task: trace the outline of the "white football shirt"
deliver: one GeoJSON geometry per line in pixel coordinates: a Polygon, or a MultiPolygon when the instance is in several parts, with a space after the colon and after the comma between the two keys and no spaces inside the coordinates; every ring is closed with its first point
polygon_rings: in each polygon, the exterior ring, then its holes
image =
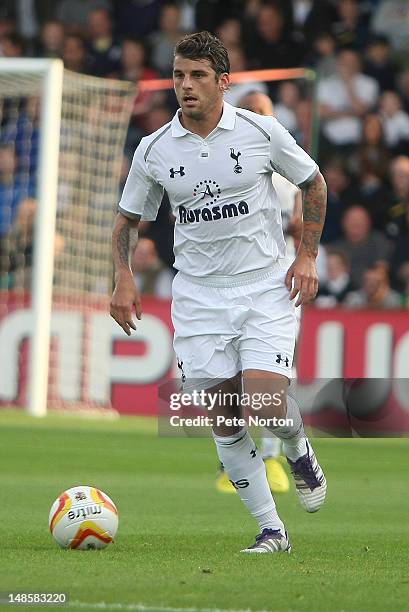
{"type": "Polygon", "coordinates": [[[280,205],[271,180],[272,172],[276,171],[297,186],[312,179],[318,171],[317,165],[275,118],[236,108],[225,102],[221,119],[215,129],[204,139],[181,126],[178,110],[172,121],[142,140],[135,153],[119,206],[119,212],[131,218],[140,215],[145,220],[154,220],[161,202],[163,191],[167,191],[175,218],[175,268],[193,276],[219,275],[228,276],[257,270],[272,266],[274,262],[285,257],[285,246],[282,229],[280,205]]]}

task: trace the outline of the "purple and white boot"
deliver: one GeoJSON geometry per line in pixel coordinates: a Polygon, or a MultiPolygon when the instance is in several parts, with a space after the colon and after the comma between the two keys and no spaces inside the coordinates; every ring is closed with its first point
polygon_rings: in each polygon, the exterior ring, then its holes
{"type": "Polygon", "coordinates": [[[297,494],[300,502],[302,506],[307,512],[312,513],[318,511],[324,503],[326,494],[327,486],[326,480],[324,474],[308,441],[306,439],[307,453],[295,461],[290,460],[287,456],[287,461],[290,467],[295,483],[297,494]]]}
{"type": "Polygon", "coordinates": [[[256,540],[254,544],[243,550],[240,552],[249,553],[275,553],[282,552],[291,553],[291,545],[289,541],[287,532],[283,535],[281,531],[266,528],[260,534],[256,536],[256,540]]]}

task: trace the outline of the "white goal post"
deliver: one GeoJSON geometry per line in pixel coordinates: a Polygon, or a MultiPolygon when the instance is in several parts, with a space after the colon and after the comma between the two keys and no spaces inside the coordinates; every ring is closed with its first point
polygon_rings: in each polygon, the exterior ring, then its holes
{"type": "MultiPolygon", "coordinates": [[[[65,71],[61,60],[38,59],[0,58],[0,147],[17,151],[28,158],[32,155],[34,130],[38,136],[35,178],[31,176],[32,166],[25,160],[15,168],[15,179],[12,187],[0,185],[0,207],[8,213],[10,229],[8,236],[4,224],[1,228],[0,269],[0,323],[7,311],[11,293],[13,301],[25,292],[30,295],[30,344],[23,371],[16,374],[16,363],[21,357],[9,358],[7,342],[11,333],[0,335],[0,403],[14,403],[15,390],[21,387],[21,377],[25,378],[24,404],[29,414],[40,417],[46,414],[53,382],[58,379],[60,388],[76,378],[80,380],[82,373],[69,377],[62,385],[60,379],[66,374],[59,372],[50,372],[50,363],[56,363],[56,368],[74,361],[76,357],[52,358],[52,323],[53,301],[65,301],[67,310],[75,297],[84,310],[91,308],[99,292],[109,294],[111,273],[108,237],[116,209],[123,147],[135,92],[134,84],[73,73],[65,71]],[[12,252],[13,229],[19,205],[13,200],[18,189],[35,203],[34,225],[30,235],[30,281],[20,283],[19,273],[7,274],[4,261],[10,260],[10,271],[22,254],[12,252]],[[30,100],[39,103],[39,115],[31,122],[24,114],[30,100]],[[55,261],[57,233],[65,248],[61,261],[55,261]],[[21,183],[28,184],[32,180],[32,189],[21,189],[21,183]],[[94,243],[87,246],[86,239],[91,232],[94,243]],[[89,261],[94,257],[93,270],[89,261]]],[[[88,407],[87,392],[78,398],[77,405],[88,407]]],[[[58,407],[69,408],[69,392],[63,401],[57,401],[58,407]]],[[[97,402],[88,402],[92,409],[97,407],[97,402]]],[[[0,165],[0,184],[3,175],[0,165]]]]}
{"type": "Polygon", "coordinates": [[[41,100],[40,132],[37,195],[38,206],[34,230],[34,246],[32,288],[32,307],[34,318],[34,326],[31,341],[29,364],[27,403],[27,413],[36,416],[45,416],[47,409],[47,401],[50,329],[53,275],[54,242],[57,199],[60,129],[61,107],[64,67],[61,60],[36,59],[0,58],[0,71],[3,75],[32,74],[37,75],[41,80],[41,100]]]}

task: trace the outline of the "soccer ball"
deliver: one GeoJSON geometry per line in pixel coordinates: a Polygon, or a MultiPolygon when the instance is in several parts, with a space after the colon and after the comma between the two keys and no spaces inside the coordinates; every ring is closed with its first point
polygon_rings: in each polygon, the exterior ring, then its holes
{"type": "Polygon", "coordinates": [[[51,533],[59,545],[63,548],[79,549],[84,550],[105,548],[112,541],[116,534],[118,526],[118,511],[113,501],[103,492],[96,488],[88,486],[78,486],[69,489],[61,494],[52,505],[49,515],[49,526],[51,533]]]}

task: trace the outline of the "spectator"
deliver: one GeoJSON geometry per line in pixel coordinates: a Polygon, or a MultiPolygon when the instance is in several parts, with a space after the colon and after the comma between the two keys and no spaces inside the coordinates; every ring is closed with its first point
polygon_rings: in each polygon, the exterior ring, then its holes
{"type": "Polygon", "coordinates": [[[162,0],[144,0],[143,2],[132,0],[119,0],[115,2],[115,19],[117,27],[117,32],[120,37],[128,37],[135,38],[146,37],[158,29],[159,18],[162,0]]]}
{"type": "Polygon", "coordinates": [[[181,10],[176,4],[165,4],[161,10],[159,22],[159,29],[151,34],[149,39],[152,52],[152,64],[160,73],[163,77],[168,77],[172,76],[173,66],[174,48],[176,43],[182,38],[183,34],[181,26],[181,10]]]}
{"type": "Polygon", "coordinates": [[[401,296],[390,287],[387,266],[383,265],[376,265],[364,271],[363,276],[363,282],[362,289],[349,293],[346,297],[344,302],[347,307],[354,308],[387,309],[399,308],[402,303],[401,296]]]}
{"type": "Polygon", "coordinates": [[[409,51],[409,2],[406,0],[384,0],[378,4],[373,15],[371,23],[371,27],[374,32],[378,34],[382,34],[388,37],[395,51],[404,54],[409,51]]]}
{"type": "Polygon", "coordinates": [[[348,192],[351,187],[351,180],[347,173],[341,160],[334,158],[330,158],[323,166],[323,174],[327,184],[328,200],[327,212],[321,242],[324,244],[332,243],[341,237],[341,228],[340,219],[346,207],[348,199],[348,192]]]}
{"type": "MultiPolygon", "coordinates": [[[[0,248],[0,288],[26,290],[30,290],[31,286],[31,273],[33,257],[33,237],[34,223],[37,204],[35,198],[24,198],[18,205],[15,220],[7,236],[3,239],[0,248]]],[[[64,247],[64,239],[61,234],[56,233],[54,239],[54,256],[58,257],[61,253],[64,247]]]]}
{"type": "Polygon", "coordinates": [[[359,287],[362,285],[363,274],[366,269],[379,263],[388,261],[390,252],[390,246],[386,238],[378,231],[372,230],[370,217],[368,212],[363,206],[355,205],[349,208],[345,213],[342,219],[342,225],[344,237],[332,245],[335,249],[342,252],[349,257],[351,268],[351,280],[354,286],[359,287]]]}
{"type": "Polygon", "coordinates": [[[119,43],[113,39],[113,23],[109,11],[104,8],[97,8],[89,11],[88,16],[89,35],[90,39],[89,46],[89,55],[90,73],[95,76],[104,77],[119,75],[121,50],[119,43]]]}
{"type": "Polygon", "coordinates": [[[323,79],[332,76],[336,70],[336,63],[337,61],[335,52],[336,46],[335,40],[332,34],[325,32],[320,34],[313,40],[312,47],[312,52],[309,57],[309,62],[317,72],[319,79],[323,79]]]}
{"type": "Polygon", "coordinates": [[[8,17],[13,18],[15,25],[9,34],[17,32],[19,36],[23,39],[26,45],[32,50],[33,43],[40,33],[40,29],[46,21],[54,18],[55,4],[55,0],[3,0],[0,4],[8,17]]]}
{"type": "Polygon", "coordinates": [[[307,151],[312,152],[312,134],[313,112],[312,104],[311,100],[301,99],[296,108],[296,115],[298,130],[294,136],[298,144],[303,147],[307,151]]]}
{"type": "Polygon", "coordinates": [[[150,112],[147,118],[146,125],[146,130],[148,134],[153,133],[172,120],[172,115],[168,107],[162,105],[160,106],[155,106],[150,112]]]}
{"type": "Polygon", "coordinates": [[[390,90],[395,90],[399,68],[398,64],[392,59],[390,43],[386,37],[379,35],[373,36],[371,40],[368,44],[365,51],[365,60],[363,72],[376,80],[381,91],[390,90]]]}
{"type": "Polygon", "coordinates": [[[233,47],[241,46],[242,42],[242,32],[241,23],[238,18],[230,17],[221,22],[216,31],[216,34],[226,47],[229,51],[233,47]]]}
{"type": "Polygon", "coordinates": [[[390,265],[393,286],[405,291],[406,299],[409,297],[409,188],[409,158],[402,156],[392,161],[391,168],[391,180],[393,189],[392,200],[393,204],[388,211],[388,215],[389,221],[386,226],[388,234],[393,237],[395,246],[390,265]]]}
{"type": "MultiPolygon", "coordinates": [[[[232,83],[224,96],[225,101],[235,106],[237,106],[239,102],[244,96],[257,91],[266,94],[268,93],[268,89],[265,83],[256,81],[245,81],[247,82],[236,83],[232,83]]],[[[229,54],[231,73],[241,72],[248,69],[247,62],[242,46],[236,46],[229,49],[229,54]]]]}
{"type": "MultiPolygon", "coordinates": [[[[128,37],[122,41],[121,70],[121,78],[137,83],[141,80],[146,80],[159,78],[158,73],[147,65],[146,48],[143,41],[128,37]]],[[[162,92],[149,92],[139,91],[134,101],[133,116],[139,128],[145,129],[145,122],[148,111],[156,104],[160,104],[163,100],[163,96],[162,92]]]]}
{"type": "Polygon", "coordinates": [[[9,258],[8,281],[8,288],[30,289],[33,252],[33,233],[36,205],[36,201],[32,198],[27,198],[18,203],[16,218],[11,229],[8,239],[9,250],[8,254],[9,258]]]}
{"type": "Polygon", "coordinates": [[[255,33],[251,33],[247,45],[248,55],[250,59],[251,68],[291,68],[299,65],[303,58],[305,49],[301,44],[294,39],[293,34],[285,29],[285,22],[282,14],[276,5],[265,4],[261,6],[257,16],[255,33]]]}
{"type": "Polygon", "coordinates": [[[162,299],[170,299],[172,294],[172,284],[174,276],[171,270],[160,260],[153,240],[144,237],[139,239],[133,258],[132,267],[135,282],[140,292],[152,295],[162,299]]]}
{"type": "Polygon", "coordinates": [[[389,168],[390,154],[387,148],[385,138],[385,134],[381,116],[375,113],[369,113],[364,116],[362,124],[362,139],[355,153],[350,160],[350,168],[352,173],[358,178],[362,180],[364,173],[369,171],[377,176],[384,181],[387,179],[389,168]]]}
{"type": "Polygon", "coordinates": [[[12,145],[16,158],[16,173],[21,174],[34,184],[36,179],[36,175],[38,162],[39,140],[40,100],[38,96],[31,96],[20,103],[20,113],[10,113],[8,120],[4,123],[1,135],[1,143],[12,145]]]}
{"type": "Polygon", "coordinates": [[[389,171],[390,154],[385,144],[384,133],[380,116],[374,113],[368,113],[363,120],[363,134],[361,143],[354,154],[350,157],[348,166],[351,173],[356,179],[356,184],[352,188],[348,198],[350,200],[359,201],[368,211],[372,220],[373,227],[383,232],[385,228],[386,218],[386,204],[389,199],[389,191],[386,185],[389,171]]]}
{"type": "Polygon", "coordinates": [[[63,23],[69,33],[77,33],[86,36],[89,22],[89,15],[90,11],[95,9],[104,8],[110,12],[112,9],[112,4],[110,0],[58,0],[55,13],[57,20],[63,23]]]}
{"type": "MultiPolygon", "coordinates": [[[[214,33],[221,23],[227,19],[232,18],[236,18],[241,19],[244,13],[247,12],[247,0],[194,0],[195,8],[195,19],[196,25],[195,29],[198,31],[203,30],[208,30],[214,33]]],[[[255,11],[259,11],[259,1],[254,9],[255,11]]]]}
{"type": "Polygon", "coordinates": [[[147,65],[147,52],[145,44],[142,40],[130,37],[125,37],[122,42],[121,49],[121,79],[128,80],[137,83],[139,80],[153,78],[157,78],[158,74],[147,65]]]}
{"type": "Polygon", "coordinates": [[[0,39],[0,56],[12,58],[19,57],[23,57],[24,53],[24,44],[22,39],[18,35],[14,34],[11,34],[0,39]]]}
{"type": "Polygon", "coordinates": [[[65,31],[63,24],[57,21],[48,21],[42,27],[39,44],[37,46],[36,55],[41,57],[52,58],[62,58],[63,52],[65,31]]]}
{"type": "Polygon", "coordinates": [[[360,59],[358,54],[351,50],[343,50],[338,54],[337,67],[337,73],[333,76],[322,80],[318,87],[319,114],[323,124],[323,133],[329,144],[333,147],[350,147],[358,144],[361,136],[361,117],[376,104],[378,93],[378,86],[375,80],[365,75],[360,72],[360,59]]]}
{"type": "Polygon", "coordinates": [[[334,9],[327,0],[281,0],[279,4],[283,12],[288,30],[293,31],[297,40],[301,41],[309,46],[311,46],[314,39],[322,32],[331,31],[331,26],[336,16],[334,9]]]}
{"type": "Polygon", "coordinates": [[[389,206],[387,209],[387,219],[386,232],[388,236],[394,240],[408,236],[409,224],[408,214],[409,208],[409,156],[399,156],[392,161],[390,168],[391,183],[392,189],[389,202],[389,206]]]}
{"type": "MultiPolygon", "coordinates": [[[[409,308],[409,257],[407,256],[406,260],[402,263],[397,271],[397,276],[399,283],[399,287],[402,293],[402,304],[405,308],[409,308]]],[[[406,244],[408,244],[408,240],[406,238],[406,244]]]]}
{"type": "Polygon", "coordinates": [[[395,154],[402,152],[403,153],[409,152],[409,116],[402,108],[402,104],[399,95],[393,91],[386,91],[381,95],[379,103],[386,143],[389,148],[393,150],[395,154]]]}
{"type": "Polygon", "coordinates": [[[362,17],[359,4],[357,0],[338,0],[337,5],[337,9],[338,17],[334,24],[332,29],[338,48],[350,48],[360,49],[365,46],[368,34],[367,27],[365,21],[362,17]]]}
{"type": "Polygon", "coordinates": [[[298,127],[297,122],[296,110],[300,100],[300,92],[296,83],[292,81],[287,81],[280,84],[278,90],[278,98],[274,107],[277,120],[290,132],[294,135],[296,132],[298,127]]]}
{"type": "MultiPolygon", "coordinates": [[[[16,20],[12,17],[10,12],[6,11],[5,12],[1,11],[1,4],[0,7],[0,41],[5,37],[7,37],[16,34],[16,20]]],[[[0,48],[0,57],[1,55],[1,46],[0,48]]]]}
{"type": "Polygon", "coordinates": [[[399,84],[399,91],[401,95],[403,106],[406,112],[409,113],[409,69],[403,71],[400,75],[398,80],[399,84]]]}
{"type": "Polygon", "coordinates": [[[325,283],[321,283],[319,289],[316,299],[314,303],[317,307],[326,308],[331,308],[342,304],[347,294],[353,290],[353,286],[350,275],[350,268],[349,261],[345,253],[329,250],[327,253],[327,279],[325,283]]]}
{"type": "Polygon", "coordinates": [[[86,45],[84,38],[78,34],[69,34],[65,37],[63,51],[63,60],[65,68],[74,72],[83,73],[88,73],[88,61],[86,45]]]}
{"type": "Polygon", "coordinates": [[[18,168],[14,145],[5,143],[0,145],[0,237],[5,236],[9,231],[11,226],[14,222],[19,202],[26,198],[34,197],[35,186],[28,173],[18,173],[18,168]]]}

